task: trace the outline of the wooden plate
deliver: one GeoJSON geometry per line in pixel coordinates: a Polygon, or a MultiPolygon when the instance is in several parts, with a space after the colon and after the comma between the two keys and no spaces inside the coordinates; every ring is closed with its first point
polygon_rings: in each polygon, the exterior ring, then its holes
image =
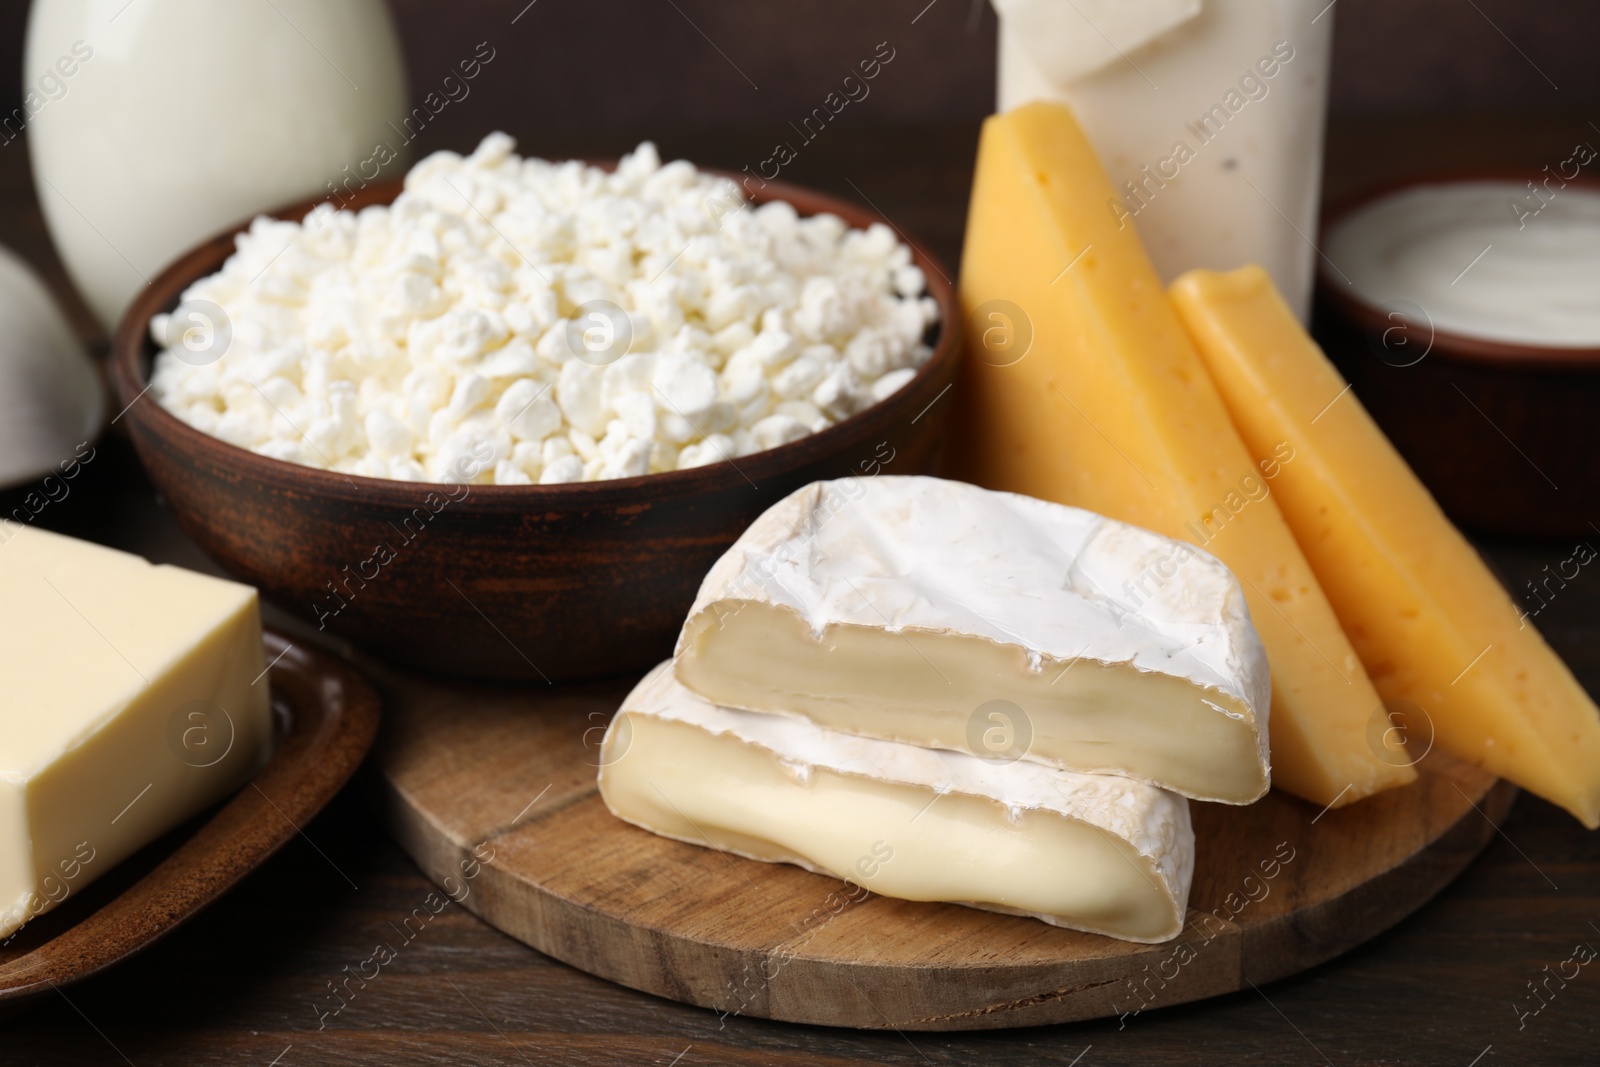
{"type": "Polygon", "coordinates": [[[845,892],[845,884],[789,866],[759,863],[657,837],[612,818],[595,789],[597,744],[630,682],[524,689],[476,688],[380,675],[387,713],[377,755],[385,822],[425,873],[468,908],[511,936],[578,968],[633,988],[720,1011],[822,1025],[929,1030],[983,1029],[1063,1022],[1138,1012],[1260,985],[1318,964],[1385,930],[1436,894],[1483,849],[1516,796],[1516,789],[1435,750],[1420,759],[1417,784],[1328,813],[1279,793],[1247,808],[1194,804],[1198,862],[1187,931],[1163,946],[1137,945],[958,906],[923,904],[845,892]]]}
{"type": "Polygon", "coordinates": [[[31,923],[0,949],[0,1006],[83,979],[141,951],[203,909],[273,855],[331,800],[360,764],[376,733],[378,714],[377,694],[361,676],[337,658],[268,632],[264,637],[273,701],[278,730],[272,758],[251,783],[223,804],[137,853],[106,876],[31,923]]]}

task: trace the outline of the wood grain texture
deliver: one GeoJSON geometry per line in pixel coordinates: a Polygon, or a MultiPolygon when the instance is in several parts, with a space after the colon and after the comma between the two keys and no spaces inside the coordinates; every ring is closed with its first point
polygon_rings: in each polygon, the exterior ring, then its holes
{"type": "Polygon", "coordinates": [[[376,755],[385,825],[423,870],[446,890],[476,858],[486,861],[465,906],[515,938],[601,978],[717,1011],[831,1026],[931,1031],[1015,1027],[1114,1016],[1210,997],[1290,975],[1334,956],[1386,929],[1434,895],[1485,846],[1515,797],[1516,789],[1434,751],[1421,760],[1419,783],[1328,813],[1278,793],[1248,808],[1195,804],[1197,868],[1186,931],[1173,943],[1139,945],[968,908],[847,895],[845,883],[785,865],[760,863],[665,839],[614,819],[594,784],[599,740],[629,683],[519,689],[454,686],[385,672],[386,722],[376,755]]]}
{"type": "Polygon", "coordinates": [[[201,911],[276,853],[337,794],[362,761],[378,728],[377,696],[365,680],[341,660],[314,648],[297,646],[270,631],[264,635],[277,727],[271,760],[228,801],[149,846],[0,945],[0,1008],[75,983],[138,954],[201,911]]]}

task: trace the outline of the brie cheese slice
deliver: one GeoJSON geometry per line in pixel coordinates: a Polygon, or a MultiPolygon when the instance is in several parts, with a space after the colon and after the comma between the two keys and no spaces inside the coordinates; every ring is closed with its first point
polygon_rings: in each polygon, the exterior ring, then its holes
{"type": "Polygon", "coordinates": [[[768,862],[784,862],[849,881],[878,894],[909,900],[950,902],[1037,918],[1051,924],[1146,943],[1166,941],[1182,931],[1194,865],[1194,839],[1187,802],[1170,792],[1122,777],[1074,774],[1027,762],[1000,764],[967,755],[838,733],[798,719],[718,707],[684,688],[662,663],[628,695],[602,743],[600,794],[616,817],[660,835],[768,862]]]}
{"type": "Polygon", "coordinates": [[[772,506],[708,573],[679,639],[675,672],[686,686],[719,705],[806,717],[830,729],[1004,760],[1023,759],[1079,772],[1131,776],[1198,799],[1248,804],[1270,785],[1267,724],[1270,690],[1267,662],[1237,581],[1221,563],[1198,548],[1078,509],[933,477],[884,477],[813,483],[772,506]]]}

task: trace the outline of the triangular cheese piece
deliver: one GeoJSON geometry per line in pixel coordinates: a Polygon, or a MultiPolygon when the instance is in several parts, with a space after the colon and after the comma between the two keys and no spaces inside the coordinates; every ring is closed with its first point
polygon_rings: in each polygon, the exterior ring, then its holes
{"type": "Polygon", "coordinates": [[[1279,504],[1383,698],[1420,707],[1427,719],[1406,724],[1414,736],[1433,731],[1441,747],[1564,807],[1592,829],[1600,825],[1600,711],[1442,511],[1291,313],[1263,270],[1250,266],[1232,273],[1192,272],[1174,283],[1172,297],[1251,451],[1262,458],[1277,440],[1294,440],[1298,455],[1274,484],[1279,504]]]}
{"type": "MultiPolygon", "coordinates": [[[[988,120],[983,130],[963,261],[961,296],[968,323],[968,354],[954,396],[962,410],[960,427],[950,446],[955,473],[979,484],[1081,507],[1201,545],[1238,575],[1272,668],[1271,734],[1273,783],[1320,805],[1342,804],[1415,779],[1403,756],[1371,743],[1368,726],[1383,706],[1272,497],[1274,468],[1259,468],[1238,437],[1132,226],[1118,222],[1114,188],[1068,108],[1037,102],[988,120]]],[[[1277,465],[1292,463],[1293,443],[1288,441],[1277,465]]]]}

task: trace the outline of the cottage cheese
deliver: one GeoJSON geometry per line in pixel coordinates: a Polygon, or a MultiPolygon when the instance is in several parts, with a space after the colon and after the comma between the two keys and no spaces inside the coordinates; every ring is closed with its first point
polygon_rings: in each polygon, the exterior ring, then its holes
{"type": "Polygon", "coordinates": [[[299,224],[257,217],[220,272],[191,285],[175,313],[151,320],[158,346],[151,395],[184,421],[225,441],[277,459],[359,475],[440,482],[476,469],[480,483],[531,484],[614,478],[693,467],[777,447],[833,424],[903,388],[931,353],[923,338],[938,314],[908,248],[883,224],[856,231],[831,214],[802,218],[785,202],[751,206],[736,184],[679,161],[663,165],[650,142],[623,158],[616,171],[517,157],[513,139],[497,132],[466,158],[442,151],[413,167],[396,202],[351,213],[324,203],[299,224]]]}

